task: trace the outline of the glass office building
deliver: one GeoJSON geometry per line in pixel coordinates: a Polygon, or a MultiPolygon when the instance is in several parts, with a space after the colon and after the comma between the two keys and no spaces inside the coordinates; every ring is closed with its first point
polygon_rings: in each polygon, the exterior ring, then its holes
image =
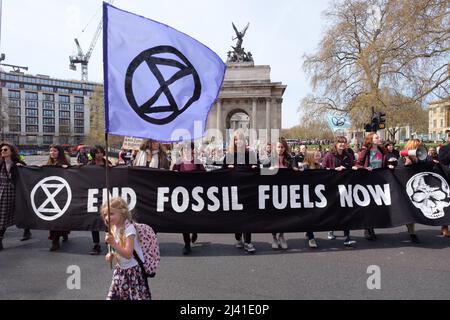
{"type": "Polygon", "coordinates": [[[84,137],[89,134],[90,124],[90,98],[96,86],[102,86],[97,83],[87,83],[79,81],[71,81],[56,79],[43,75],[30,75],[22,73],[0,71],[1,91],[1,140],[6,140],[18,145],[29,145],[44,146],[52,144],[69,144],[73,145],[81,143],[84,137]]]}

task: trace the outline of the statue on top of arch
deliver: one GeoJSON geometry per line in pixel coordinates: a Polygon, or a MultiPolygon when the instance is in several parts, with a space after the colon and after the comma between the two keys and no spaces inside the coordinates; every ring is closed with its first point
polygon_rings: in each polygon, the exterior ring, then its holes
{"type": "Polygon", "coordinates": [[[249,26],[249,22],[242,31],[238,31],[238,30],[234,24],[233,22],[232,25],[235,31],[236,35],[236,37],[231,40],[236,40],[237,38],[236,46],[232,46],[233,50],[234,51],[229,51],[227,57],[227,62],[254,62],[251,52],[245,52],[243,46],[242,48],[243,39],[247,30],[249,26]]]}

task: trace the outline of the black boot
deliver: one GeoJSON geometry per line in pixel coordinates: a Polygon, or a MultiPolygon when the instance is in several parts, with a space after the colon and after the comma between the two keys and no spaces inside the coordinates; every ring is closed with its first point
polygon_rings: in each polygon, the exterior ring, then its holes
{"type": "Polygon", "coordinates": [[[189,255],[191,252],[191,248],[189,243],[186,243],[184,247],[182,252],[184,256],[185,255],[189,255]]]}
{"type": "Polygon", "coordinates": [[[92,255],[96,255],[100,254],[101,250],[101,248],[100,244],[96,243],[95,243],[90,253],[92,255]]]}
{"type": "Polygon", "coordinates": [[[52,240],[52,245],[50,249],[50,251],[55,251],[60,249],[59,237],[58,239],[52,240]]]}
{"type": "Polygon", "coordinates": [[[1,229],[0,232],[0,251],[4,250],[3,249],[3,245],[2,243],[3,237],[5,233],[6,229],[1,229]]]}
{"type": "Polygon", "coordinates": [[[412,243],[419,244],[420,242],[420,241],[417,235],[415,234],[410,234],[410,238],[412,242],[412,243]]]}
{"type": "Polygon", "coordinates": [[[31,234],[30,229],[25,229],[23,235],[22,239],[19,241],[25,241],[31,239],[31,234]]]}
{"type": "Polygon", "coordinates": [[[365,229],[365,230],[364,234],[366,239],[371,241],[376,240],[376,236],[375,232],[373,228],[368,228],[370,229],[365,229]]]}

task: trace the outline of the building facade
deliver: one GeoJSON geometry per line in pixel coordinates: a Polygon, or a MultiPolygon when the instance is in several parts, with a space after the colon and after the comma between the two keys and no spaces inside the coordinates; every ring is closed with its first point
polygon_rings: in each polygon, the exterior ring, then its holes
{"type": "Polygon", "coordinates": [[[442,100],[429,103],[429,139],[433,141],[437,141],[446,140],[446,132],[450,130],[450,99],[442,100]]]}
{"type": "Polygon", "coordinates": [[[90,111],[89,100],[96,86],[100,86],[102,84],[62,80],[43,75],[32,75],[21,73],[0,71],[1,101],[1,118],[1,140],[6,140],[18,145],[46,146],[52,144],[79,144],[89,132],[90,126],[90,111]]]}
{"type": "Polygon", "coordinates": [[[271,141],[271,129],[281,130],[282,110],[282,97],[286,88],[281,82],[272,82],[270,76],[270,66],[266,65],[256,65],[252,62],[228,62],[223,84],[218,98],[209,114],[207,124],[207,134],[210,139],[215,132],[209,129],[218,130],[222,135],[223,141],[227,142],[229,138],[227,134],[227,129],[235,130],[240,129],[244,131],[254,129],[259,136],[260,129],[265,132],[264,136],[255,137],[259,140],[271,141]]]}

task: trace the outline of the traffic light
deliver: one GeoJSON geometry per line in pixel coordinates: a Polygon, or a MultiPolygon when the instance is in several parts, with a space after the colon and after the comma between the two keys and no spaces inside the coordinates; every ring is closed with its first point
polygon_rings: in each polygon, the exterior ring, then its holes
{"type": "Polygon", "coordinates": [[[372,131],[375,132],[379,129],[380,119],[379,114],[381,113],[377,112],[375,113],[373,113],[371,121],[372,131]]]}
{"type": "Polygon", "coordinates": [[[376,132],[377,130],[384,129],[386,128],[385,121],[386,121],[385,118],[386,114],[381,112],[373,112],[370,124],[365,124],[364,127],[365,131],[368,132],[376,132]]]}
{"type": "Polygon", "coordinates": [[[385,129],[386,127],[386,123],[385,125],[386,120],[385,118],[386,114],[381,112],[379,112],[378,115],[379,122],[378,127],[378,129],[385,129]]]}
{"type": "Polygon", "coordinates": [[[370,124],[365,124],[364,126],[365,132],[372,132],[372,125],[370,124]]]}

